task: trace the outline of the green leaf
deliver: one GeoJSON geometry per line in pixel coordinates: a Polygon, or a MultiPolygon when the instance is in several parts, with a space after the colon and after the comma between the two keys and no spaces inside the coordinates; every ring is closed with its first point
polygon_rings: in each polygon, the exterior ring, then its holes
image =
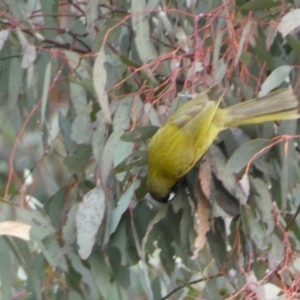
{"type": "Polygon", "coordinates": [[[26,289],[34,295],[34,299],[42,300],[42,289],[41,291],[42,280],[41,276],[38,276],[38,272],[37,267],[33,260],[32,255],[27,242],[15,238],[13,239],[6,239],[10,247],[21,266],[23,267],[28,279],[26,289]]]}
{"type": "Polygon", "coordinates": [[[46,28],[42,30],[43,35],[48,38],[53,39],[57,38],[57,31],[55,30],[50,30],[58,27],[58,20],[55,16],[59,13],[58,8],[58,2],[46,1],[41,1],[40,5],[42,10],[41,12],[43,15],[43,23],[45,27],[43,28],[46,28]],[[47,28],[51,28],[52,29],[47,29],[47,28]]]}
{"type": "Polygon", "coordinates": [[[253,212],[250,207],[243,206],[242,209],[242,215],[244,222],[246,230],[246,232],[250,237],[251,239],[258,249],[263,250],[263,251],[267,250],[269,241],[269,236],[267,236],[263,226],[255,216],[253,212]]]}
{"type": "Polygon", "coordinates": [[[141,199],[145,197],[146,196],[148,192],[147,181],[147,176],[145,176],[141,181],[139,186],[135,191],[135,196],[138,198],[136,199],[141,199]]]}
{"type": "MultiPolygon", "coordinates": [[[[93,134],[92,141],[92,146],[93,154],[97,163],[101,165],[104,151],[105,145],[107,139],[108,133],[108,129],[106,125],[101,122],[98,122],[101,124],[98,124],[96,129],[93,134]]],[[[99,120],[99,112],[97,115],[97,120],[99,120]]]]}
{"type": "Polygon", "coordinates": [[[83,146],[79,146],[77,151],[75,154],[67,156],[64,160],[64,163],[68,168],[71,173],[74,174],[84,171],[84,169],[87,165],[91,158],[92,152],[92,150],[90,146],[85,146],[81,145],[83,146]]]}
{"type": "Polygon", "coordinates": [[[243,30],[239,43],[238,51],[235,58],[235,62],[234,65],[237,66],[237,65],[245,47],[245,43],[248,38],[249,40],[249,35],[251,32],[252,24],[254,24],[250,21],[249,23],[248,21],[246,25],[244,25],[243,30]]]}
{"type": "Polygon", "coordinates": [[[52,61],[50,60],[49,60],[46,66],[46,67],[44,75],[43,90],[42,94],[41,113],[41,124],[44,124],[46,110],[49,93],[50,89],[51,77],[52,61]]]}
{"type": "Polygon", "coordinates": [[[70,85],[70,94],[71,100],[77,114],[78,115],[83,112],[87,109],[87,96],[86,91],[83,86],[82,86],[79,84],[71,82],[70,85]]]}
{"type": "Polygon", "coordinates": [[[130,120],[132,107],[133,103],[133,97],[125,97],[127,98],[120,99],[118,104],[117,109],[114,115],[113,122],[114,130],[117,131],[124,131],[128,129],[130,124],[130,120]]]}
{"type": "Polygon", "coordinates": [[[113,273],[119,284],[124,288],[128,288],[130,284],[130,277],[129,268],[130,267],[121,265],[121,257],[120,253],[118,249],[114,247],[110,247],[108,251],[108,253],[110,264],[113,270],[113,273]]]}
{"type": "Polygon", "coordinates": [[[92,140],[93,133],[92,128],[89,112],[85,111],[85,112],[80,113],[75,119],[72,124],[71,129],[72,130],[71,137],[77,144],[90,144],[92,140]]]}
{"type": "Polygon", "coordinates": [[[61,113],[59,112],[58,116],[59,118],[59,125],[64,142],[65,145],[69,154],[74,154],[77,148],[76,144],[71,138],[71,124],[69,120],[61,113]]]}
{"type": "MultiPolygon", "coordinates": [[[[294,142],[295,141],[292,140],[283,142],[278,145],[279,149],[281,166],[280,175],[281,198],[278,204],[282,210],[286,210],[288,203],[288,195],[293,187],[299,182],[300,178],[300,174],[299,163],[295,163],[297,160],[298,155],[297,151],[294,146],[294,142]]],[[[297,126],[297,121],[291,121],[283,121],[278,128],[278,135],[289,135],[291,136],[296,134],[297,126]]]]}
{"type": "Polygon", "coordinates": [[[81,295],[77,292],[73,290],[71,290],[68,292],[68,296],[67,300],[84,300],[81,295]]]}
{"type": "Polygon", "coordinates": [[[243,12],[258,11],[266,9],[268,9],[282,5],[282,1],[280,0],[263,0],[265,1],[257,0],[253,0],[247,2],[241,6],[240,5],[240,10],[243,12]]]}
{"type": "Polygon", "coordinates": [[[80,203],[75,203],[71,208],[68,213],[67,216],[67,220],[63,227],[62,231],[63,237],[64,240],[66,245],[71,245],[75,243],[76,241],[76,218],[80,203]]]}
{"type": "Polygon", "coordinates": [[[114,131],[109,137],[106,144],[104,148],[101,164],[101,178],[104,183],[106,183],[106,181],[111,171],[113,166],[114,154],[115,148],[122,134],[122,132],[118,132],[114,131]]]}
{"type": "Polygon", "coordinates": [[[10,255],[10,250],[8,246],[3,237],[0,237],[0,266],[1,264],[0,273],[1,289],[0,296],[1,294],[1,299],[5,300],[9,300],[12,299],[12,285],[13,281],[12,270],[10,255]]]}
{"type": "Polygon", "coordinates": [[[225,173],[230,174],[238,174],[252,159],[257,158],[264,154],[268,151],[269,147],[272,143],[272,141],[267,139],[254,139],[256,140],[252,140],[245,143],[236,150],[230,158],[226,164],[225,173]]]}
{"type": "Polygon", "coordinates": [[[55,228],[60,228],[62,220],[63,212],[65,205],[65,201],[68,191],[69,187],[64,187],[56,192],[55,194],[50,197],[46,203],[46,204],[45,208],[52,222],[53,226],[57,227],[55,228]]]}
{"type": "MultiPolygon", "coordinates": [[[[114,166],[117,166],[132,153],[134,146],[134,144],[132,143],[125,142],[121,140],[120,139],[116,145],[114,152],[114,166]]],[[[121,182],[125,179],[126,173],[127,172],[124,172],[116,174],[117,180],[121,182]]]]}
{"type": "Polygon", "coordinates": [[[113,210],[112,215],[110,227],[110,233],[112,234],[116,229],[124,212],[126,211],[129,205],[134,194],[135,189],[134,188],[134,184],[131,184],[131,185],[121,196],[117,203],[117,207],[113,210]]]}
{"type": "Polygon", "coordinates": [[[79,254],[82,259],[87,259],[91,253],[95,242],[95,237],[103,220],[105,212],[105,195],[103,190],[101,187],[97,187],[87,193],[83,198],[83,200],[80,204],[78,209],[76,218],[77,238],[77,243],[79,247],[79,254]]]}
{"type": "MultiPolygon", "coordinates": [[[[92,67],[90,65],[88,60],[84,60],[82,59],[82,55],[77,53],[73,51],[65,50],[63,50],[64,55],[66,56],[65,60],[66,60],[70,68],[70,69],[74,70],[75,73],[80,79],[91,78],[92,67]]],[[[80,95],[78,95],[79,99],[80,95]]],[[[71,91],[72,93],[72,88],[71,91]]]]}
{"type": "Polygon", "coordinates": [[[300,21],[299,23],[300,17],[300,10],[299,8],[297,9],[293,9],[283,16],[277,27],[277,30],[281,33],[283,38],[284,38],[290,33],[291,33],[300,26],[300,21]]]}
{"type": "MultiPolygon", "coordinates": [[[[168,210],[168,205],[167,207],[166,205],[161,207],[153,218],[149,223],[147,226],[147,229],[145,235],[142,240],[142,250],[143,252],[147,250],[146,249],[145,247],[148,240],[148,238],[150,234],[153,229],[154,226],[160,221],[165,218],[166,214],[168,210]]],[[[187,234],[186,236],[188,236],[187,234]]]]}
{"type": "Polygon", "coordinates": [[[254,45],[250,47],[250,51],[258,58],[261,64],[265,64],[266,66],[266,70],[274,70],[276,67],[275,60],[271,53],[270,52],[266,47],[265,40],[262,38],[258,36],[256,36],[255,40],[255,45],[254,45]]]}
{"type": "Polygon", "coordinates": [[[216,77],[216,81],[219,83],[221,83],[223,79],[227,72],[228,68],[228,67],[225,60],[222,58],[220,59],[219,60],[217,66],[217,71],[215,77],[216,77]]]}
{"type": "Polygon", "coordinates": [[[113,287],[113,282],[112,275],[113,275],[110,269],[107,264],[107,262],[104,256],[104,253],[92,253],[88,260],[90,264],[91,268],[91,272],[100,292],[104,298],[104,299],[108,299],[108,295],[109,295],[113,287]],[[98,271],[101,270],[101,272],[98,271]]]}
{"type": "Polygon", "coordinates": [[[110,112],[108,96],[106,91],[107,77],[107,73],[104,65],[106,60],[106,57],[104,47],[102,46],[99,51],[96,58],[94,65],[93,72],[93,79],[94,87],[100,107],[102,108],[106,122],[111,123],[112,123],[111,112],[110,112]]]}
{"type": "MultiPolygon", "coordinates": [[[[226,159],[224,155],[220,149],[216,145],[212,145],[210,149],[211,158],[211,162],[213,173],[216,177],[222,184],[224,188],[228,191],[230,195],[234,196],[234,198],[238,200],[240,204],[246,204],[248,196],[242,188],[240,184],[237,180],[234,172],[228,172],[226,168],[226,159]]],[[[221,202],[223,201],[221,196],[221,202]]],[[[229,162],[228,160],[227,166],[229,162]]],[[[213,191],[213,193],[215,192],[217,191],[213,191]]],[[[232,204],[234,203],[229,203],[232,204]]]]}
{"type": "Polygon", "coordinates": [[[113,235],[112,233],[111,239],[110,246],[115,247],[120,250],[121,256],[121,264],[124,265],[128,264],[129,257],[128,256],[128,249],[129,245],[128,241],[128,237],[127,233],[126,228],[128,224],[128,219],[124,218],[123,217],[120,221],[119,225],[114,233],[113,235]]]}
{"type": "Polygon", "coordinates": [[[14,211],[16,215],[16,218],[21,221],[32,226],[30,233],[30,236],[37,239],[41,240],[47,236],[51,234],[55,233],[55,229],[49,219],[45,214],[38,210],[25,210],[20,208],[14,207],[14,211]]]}
{"type": "Polygon", "coordinates": [[[95,30],[95,22],[98,18],[98,8],[99,2],[96,0],[92,0],[90,1],[89,1],[85,9],[86,14],[87,30],[93,39],[94,38],[95,38],[96,33],[95,30]]]}
{"type": "Polygon", "coordinates": [[[132,19],[131,17],[132,23],[132,28],[135,33],[135,38],[134,36],[135,44],[139,57],[143,63],[147,63],[157,57],[157,52],[152,42],[150,33],[150,29],[149,18],[145,17],[150,13],[146,12],[142,13],[146,8],[146,4],[147,6],[146,0],[132,0],[131,3],[132,19]]]}
{"type": "Polygon", "coordinates": [[[258,96],[261,97],[265,96],[274,89],[278,87],[280,84],[284,82],[289,74],[293,68],[293,66],[292,66],[285,65],[281,66],[272,71],[272,72],[266,79],[263,83],[261,87],[261,89],[258,96]]]}
{"type": "Polygon", "coordinates": [[[3,30],[1,30],[0,33],[0,52],[3,47],[9,35],[10,31],[7,29],[3,30]]]}
{"type": "Polygon", "coordinates": [[[117,19],[109,18],[105,23],[105,30],[99,30],[95,37],[93,41],[92,49],[94,53],[98,52],[103,44],[104,38],[106,35],[106,42],[111,43],[115,42],[121,35],[122,33],[122,27],[118,26],[119,22],[119,19],[117,19]],[[109,33],[107,36],[108,31],[109,29],[109,33]]]}
{"type": "Polygon", "coordinates": [[[137,63],[132,60],[127,56],[123,54],[122,53],[119,57],[120,61],[124,63],[127,66],[135,68],[140,68],[141,66],[141,65],[137,63]]]}
{"type": "MultiPolygon", "coordinates": [[[[159,115],[157,111],[154,106],[150,103],[147,103],[143,105],[144,115],[148,117],[149,119],[150,124],[156,126],[160,127],[161,125],[161,123],[159,115]]],[[[178,101],[175,102],[176,97],[172,102],[171,108],[169,110],[169,115],[171,115],[171,112],[174,108],[178,102],[178,101]]]]}
{"type": "Polygon", "coordinates": [[[37,238],[37,242],[43,253],[43,254],[51,266],[55,269],[59,269],[65,272],[67,272],[68,268],[67,264],[66,259],[63,254],[63,252],[59,245],[55,235],[53,234],[47,236],[41,240],[37,238]]]}
{"type": "Polygon", "coordinates": [[[22,62],[21,64],[22,68],[28,68],[35,60],[37,55],[35,46],[30,44],[27,40],[25,35],[18,27],[16,31],[22,47],[23,56],[22,54],[22,62]]]}
{"type": "Polygon", "coordinates": [[[145,150],[138,150],[140,151],[135,151],[131,153],[125,158],[119,164],[115,166],[114,171],[116,174],[127,171],[131,170],[133,167],[137,167],[144,166],[147,164],[147,151],[145,150]]]}
{"type": "Polygon", "coordinates": [[[99,300],[99,292],[97,288],[97,286],[93,277],[90,270],[85,266],[84,266],[82,262],[79,258],[74,252],[70,252],[68,255],[68,259],[70,260],[73,267],[76,271],[78,273],[81,275],[82,280],[88,287],[87,299],[94,300],[99,300]]]}
{"type": "Polygon", "coordinates": [[[278,264],[283,263],[285,255],[285,245],[282,240],[278,238],[275,234],[272,234],[271,237],[271,251],[269,252],[268,259],[268,265],[269,269],[276,269],[278,266],[278,264]]]}
{"type": "Polygon", "coordinates": [[[138,127],[131,131],[124,133],[121,137],[122,140],[128,142],[135,142],[144,141],[150,139],[156,132],[159,128],[155,126],[144,126],[142,127],[138,127]]]}
{"type": "Polygon", "coordinates": [[[255,200],[256,206],[258,209],[261,216],[261,220],[265,223],[267,227],[264,231],[265,231],[267,235],[270,235],[274,230],[275,224],[274,217],[272,212],[273,206],[271,195],[269,190],[268,189],[267,184],[260,179],[258,178],[254,178],[250,177],[250,180],[251,186],[253,190],[253,197],[255,200]]]}
{"type": "Polygon", "coordinates": [[[155,276],[153,280],[152,278],[151,285],[151,287],[153,294],[155,300],[157,299],[161,299],[162,298],[162,294],[160,280],[159,276],[155,276]]]}
{"type": "Polygon", "coordinates": [[[18,58],[12,58],[10,62],[9,76],[8,87],[8,97],[7,102],[9,110],[14,110],[16,109],[16,105],[18,100],[21,87],[22,84],[23,70],[21,67],[20,59],[18,58]]]}
{"type": "Polygon", "coordinates": [[[291,47],[296,53],[298,55],[300,55],[300,42],[298,38],[299,37],[296,37],[292,35],[288,35],[286,38],[286,40],[291,47]]]}
{"type": "MultiPolygon", "coordinates": [[[[223,38],[225,32],[224,30],[220,30],[217,34],[215,40],[214,39],[213,62],[213,68],[215,75],[218,71],[220,56],[220,52],[222,44],[223,38]]],[[[218,22],[221,23],[225,23],[225,19],[222,19],[218,22]]]]}

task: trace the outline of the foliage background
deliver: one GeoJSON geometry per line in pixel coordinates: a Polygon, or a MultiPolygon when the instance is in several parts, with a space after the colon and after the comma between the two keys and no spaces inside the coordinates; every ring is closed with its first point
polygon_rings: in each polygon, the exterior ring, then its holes
{"type": "MultiPolygon", "coordinates": [[[[297,121],[249,126],[223,132],[210,152],[209,163],[189,174],[197,193],[198,206],[181,190],[174,201],[167,205],[159,205],[143,198],[146,192],[143,181],[146,174],[145,153],[147,141],[172,112],[185,101],[178,93],[192,95],[216,84],[225,93],[224,106],[267,93],[277,87],[289,85],[299,95],[299,67],[300,43],[298,31],[300,16],[299,1],[253,1],[189,0],[166,1],[152,0],[111,1],[5,0],[0,3],[0,100],[1,104],[0,163],[1,204],[0,219],[0,265],[1,299],[255,299],[299,299],[300,263],[300,180],[298,137],[299,129],[297,121]],[[211,226],[209,200],[220,204],[229,203],[226,216],[215,218],[213,229],[206,233],[211,226]]],[[[213,204],[213,215],[217,206],[213,204]]]]}

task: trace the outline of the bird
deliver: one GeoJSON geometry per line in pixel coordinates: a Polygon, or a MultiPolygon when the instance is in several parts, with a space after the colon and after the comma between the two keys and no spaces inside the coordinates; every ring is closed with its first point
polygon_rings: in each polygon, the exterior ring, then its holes
{"type": "Polygon", "coordinates": [[[156,200],[163,203],[166,203],[172,200],[176,194],[176,188],[189,171],[193,168],[210,147],[220,132],[228,128],[243,125],[254,124],[272,121],[296,119],[300,117],[298,109],[299,104],[296,96],[292,94],[288,88],[283,88],[272,92],[262,98],[247,100],[238,104],[224,108],[219,108],[223,95],[216,101],[210,99],[208,93],[209,89],[199,94],[179,108],[175,113],[168,118],[166,122],[153,136],[150,140],[147,149],[147,159],[148,171],[146,183],[149,194],[156,200]]]}

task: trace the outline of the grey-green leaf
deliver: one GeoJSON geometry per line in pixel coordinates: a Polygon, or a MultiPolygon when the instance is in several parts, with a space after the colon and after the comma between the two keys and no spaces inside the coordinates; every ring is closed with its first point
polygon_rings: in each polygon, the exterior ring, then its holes
{"type": "Polygon", "coordinates": [[[254,139],[256,140],[252,140],[245,143],[236,150],[233,154],[228,161],[226,165],[225,172],[229,174],[230,173],[237,174],[249,163],[254,159],[261,156],[261,155],[266,153],[272,143],[272,141],[267,139],[254,139]]]}
{"type": "Polygon", "coordinates": [[[129,205],[134,194],[135,189],[134,188],[134,184],[131,184],[131,185],[121,196],[117,204],[117,207],[113,210],[111,222],[110,231],[111,234],[115,231],[118,225],[123,214],[127,209],[129,205]]]}
{"type": "Polygon", "coordinates": [[[82,202],[80,204],[78,209],[76,218],[77,238],[77,243],[79,247],[79,254],[82,259],[88,258],[91,253],[93,247],[95,242],[95,237],[102,222],[104,216],[105,210],[105,195],[103,189],[100,187],[96,187],[85,195],[82,202]]]}

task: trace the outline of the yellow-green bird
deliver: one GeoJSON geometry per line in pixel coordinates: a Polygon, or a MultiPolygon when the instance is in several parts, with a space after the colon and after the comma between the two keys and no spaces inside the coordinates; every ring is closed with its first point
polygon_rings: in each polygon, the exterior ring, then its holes
{"type": "Polygon", "coordinates": [[[148,166],[147,186],[149,192],[153,198],[161,202],[168,202],[174,195],[173,190],[177,182],[181,180],[192,168],[206,152],[216,138],[219,132],[229,127],[234,127],[242,125],[259,123],[278,120],[296,119],[300,117],[298,110],[298,99],[286,88],[271,93],[262,98],[249,100],[223,109],[219,108],[219,104],[222,99],[222,97],[216,101],[210,100],[206,91],[201,93],[178,109],[156,133],[149,142],[147,154],[148,166]]]}

